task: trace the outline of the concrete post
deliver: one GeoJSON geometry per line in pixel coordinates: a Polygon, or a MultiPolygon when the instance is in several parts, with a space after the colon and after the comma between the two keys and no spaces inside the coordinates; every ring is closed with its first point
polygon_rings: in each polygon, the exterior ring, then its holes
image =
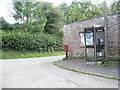
{"type": "Polygon", "coordinates": [[[104,5],[104,24],[105,36],[105,58],[108,58],[109,57],[108,48],[108,28],[107,15],[107,9],[106,0],[104,0],[103,5],[104,3],[103,7],[104,5]]]}

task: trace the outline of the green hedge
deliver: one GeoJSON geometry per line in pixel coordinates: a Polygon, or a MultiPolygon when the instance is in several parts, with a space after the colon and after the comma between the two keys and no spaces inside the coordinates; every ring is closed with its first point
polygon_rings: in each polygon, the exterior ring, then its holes
{"type": "Polygon", "coordinates": [[[19,31],[15,31],[7,32],[9,31],[5,32],[6,31],[2,32],[2,46],[3,50],[6,49],[13,49],[19,51],[33,51],[44,52],[48,51],[46,52],[51,51],[61,51],[63,48],[63,42],[62,38],[60,38],[54,35],[51,35],[42,33],[38,33],[32,34],[28,32],[19,31]]]}

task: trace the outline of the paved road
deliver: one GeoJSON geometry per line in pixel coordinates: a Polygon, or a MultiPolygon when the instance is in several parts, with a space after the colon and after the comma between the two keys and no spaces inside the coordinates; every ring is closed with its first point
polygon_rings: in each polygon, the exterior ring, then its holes
{"type": "Polygon", "coordinates": [[[1,64],[1,61],[3,66],[2,75],[2,87],[5,88],[118,88],[118,82],[114,80],[105,79],[98,77],[96,77],[88,75],[80,74],[70,71],[59,68],[51,64],[52,62],[60,59],[64,57],[62,56],[55,56],[53,57],[35,58],[20,59],[16,59],[6,60],[0,61],[1,64]]]}

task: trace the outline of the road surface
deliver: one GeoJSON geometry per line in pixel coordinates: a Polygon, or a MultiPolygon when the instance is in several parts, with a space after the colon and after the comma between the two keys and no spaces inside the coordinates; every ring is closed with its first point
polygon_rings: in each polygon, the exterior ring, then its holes
{"type": "Polygon", "coordinates": [[[0,83],[3,85],[0,87],[5,88],[118,88],[118,82],[114,80],[106,79],[98,77],[82,74],[66,70],[63,69],[52,65],[52,62],[62,59],[65,56],[52,56],[54,57],[49,57],[35,58],[17,59],[11,59],[9,60],[5,59],[0,61],[0,69],[2,69],[2,72],[0,72],[0,76],[2,73],[2,82],[0,79],[0,83]]]}

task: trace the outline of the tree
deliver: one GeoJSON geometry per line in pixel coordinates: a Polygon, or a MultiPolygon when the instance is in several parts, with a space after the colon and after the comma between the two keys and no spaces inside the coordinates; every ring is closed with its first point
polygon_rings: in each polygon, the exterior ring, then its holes
{"type": "Polygon", "coordinates": [[[27,23],[32,21],[32,13],[33,15],[32,8],[33,10],[32,2],[28,2],[22,1],[20,2],[13,2],[13,8],[15,12],[13,15],[13,18],[14,16],[15,20],[25,22],[27,23]]]}
{"type": "Polygon", "coordinates": [[[120,1],[116,2],[113,2],[111,5],[111,12],[114,13],[120,13],[120,1]]]}
{"type": "Polygon", "coordinates": [[[17,20],[22,20],[24,24],[22,26],[24,27],[21,29],[29,31],[34,30],[36,32],[42,32],[42,31],[46,33],[53,34],[51,33],[56,33],[57,31],[59,32],[63,24],[64,19],[63,12],[58,8],[53,7],[53,4],[52,3],[42,2],[26,2],[23,1],[19,2],[14,2],[13,5],[15,12],[13,17],[17,20]]]}
{"type": "Polygon", "coordinates": [[[50,10],[46,15],[47,20],[46,24],[44,28],[44,32],[50,34],[51,34],[55,33],[60,32],[61,29],[64,21],[64,15],[62,11],[58,8],[51,8],[50,10]]]}
{"type": "MultiPolygon", "coordinates": [[[[72,5],[67,6],[67,5],[68,4],[64,3],[59,6],[62,11],[64,12],[64,16],[66,17],[66,23],[68,23],[80,21],[84,20],[89,19],[100,16],[103,16],[103,3],[98,4],[96,5],[92,3],[89,1],[86,2],[86,1],[81,0],[80,2],[74,1],[70,4],[72,5]]],[[[110,13],[110,7],[107,7],[107,11],[109,15],[110,13]]]]}
{"type": "Polygon", "coordinates": [[[43,31],[45,23],[46,23],[46,18],[44,18],[45,14],[43,11],[43,2],[26,2],[23,1],[19,2],[13,2],[13,8],[15,12],[13,15],[14,19],[19,21],[19,20],[23,22],[23,24],[21,24],[21,29],[23,29],[25,31],[32,31],[35,29],[37,29],[37,30],[34,31],[38,31],[37,32],[39,31],[42,30],[43,31]],[[35,26],[34,24],[33,26],[33,22],[36,22],[35,26]],[[38,29],[38,28],[39,26],[39,30],[38,29]]]}
{"type": "Polygon", "coordinates": [[[68,15],[69,22],[73,22],[80,21],[92,18],[95,14],[94,9],[95,8],[97,7],[90,2],[86,2],[82,1],[80,2],[72,2],[70,6],[69,17],[68,15]]]}
{"type": "Polygon", "coordinates": [[[24,20],[23,13],[22,14],[23,9],[22,2],[13,2],[13,8],[15,12],[13,15],[13,16],[15,19],[15,20],[19,21],[17,20],[23,21],[24,20]]]}
{"type": "Polygon", "coordinates": [[[62,11],[63,11],[64,15],[64,24],[69,23],[68,18],[69,10],[70,10],[68,5],[65,3],[61,4],[60,4],[58,8],[62,11]]]}
{"type": "Polygon", "coordinates": [[[51,3],[45,3],[45,2],[36,2],[36,3],[34,3],[34,7],[35,9],[33,11],[34,11],[33,16],[34,16],[34,22],[36,22],[35,26],[38,29],[38,28],[41,29],[42,31],[44,31],[44,28],[47,22],[47,18],[46,15],[47,13],[49,13],[52,7],[53,7],[51,3]],[[38,25],[39,24],[39,25],[38,25]],[[38,25],[38,26],[37,25],[38,25]]]}
{"type": "Polygon", "coordinates": [[[1,23],[0,29],[5,30],[13,30],[13,25],[9,24],[3,17],[0,17],[0,25],[1,23]]]}

